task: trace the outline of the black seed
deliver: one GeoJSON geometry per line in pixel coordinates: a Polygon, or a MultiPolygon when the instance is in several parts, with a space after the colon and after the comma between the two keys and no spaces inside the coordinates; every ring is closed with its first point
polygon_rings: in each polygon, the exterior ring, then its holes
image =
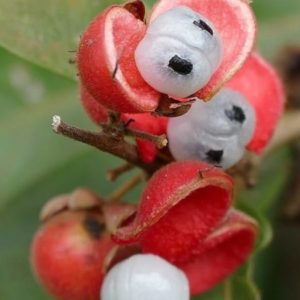
{"type": "Polygon", "coordinates": [[[240,123],[243,123],[246,119],[245,113],[244,112],[240,107],[233,105],[232,108],[233,109],[225,110],[225,115],[232,121],[236,121],[240,123]]]}
{"type": "Polygon", "coordinates": [[[190,74],[193,69],[193,64],[187,60],[179,57],[177,54],[170,59],[168,66],[169,67],[172,69],[177,73],[182,75],[186,75],[190,74]]]}
{"type": "Polygon", "coordinates": [[[208,150],[210,151],[206,152],[206,156],[209,162],[214,163],[220,164],[219,163],[221,162],[223,154],[223,150],[208,150]]]}
{"type": "Polygon", "coordinates": [[[89,215],[87,215],[83,222],[83,225],[84,227],[93,238],[98,239],[99,239],[101,235],[105,228],[104,224],[99,222],[99,220],[93,216],[89,215]]]}
{"type": "Polygon", "coordinates": [[[206,31],[212,35],[213,37],[213,31],[211,27],[206,23],[202,20],[200,19],[197,21],[193,21],[193,24],[200,28],[201,29],[206,31]]]}

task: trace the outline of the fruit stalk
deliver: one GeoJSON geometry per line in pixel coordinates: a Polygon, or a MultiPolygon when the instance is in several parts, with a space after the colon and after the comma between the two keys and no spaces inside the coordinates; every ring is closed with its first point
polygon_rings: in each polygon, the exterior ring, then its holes
{"type": "Polygon", "coordinates": [[[85,130],[69,125],[61,120],[60,116],[53,116],[52,128],[55,133],[65,136],[77,141],[87,144],[96,148],[100,150],[114,155],[144,170],[147,175],[153,174],[156,170],[160,168],[161,164],[158,162],[156,162],[149,164],[144,163],[140,158],[135,145],[133,145],[125,141],[123,135],[117,135],[113,132],[106,130],[98,133],[85,130]]]}

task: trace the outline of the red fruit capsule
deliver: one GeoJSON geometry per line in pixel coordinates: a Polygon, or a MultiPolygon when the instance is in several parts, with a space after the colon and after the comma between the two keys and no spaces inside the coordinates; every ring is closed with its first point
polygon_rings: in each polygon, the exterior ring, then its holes
{"type": "Polygon", "coordinates": [[[85,210],[63,210],[54,203],[54,205],[48,205],[47,209],[51,214],[35,235],[31,247],[31,261],[33,270],[37,279],[46,290],[57,299],[66,300],[98,300],[100,288],[105,274],[108,269],[113,263],[134,253],[131,248],[127,248],[122,249],[111,240],[110,232],[121,222],[128,217],[129,214],[133,212],[134,208],[127,205],[120,207],[113,206],[109,207],[96,208],[85,210]],[[53,207],[58,207],[59,212],[53,215],[52,214],[53,207]]]}
{"type": "Polygon", "coordinates": [[[127,10],[126,7],[114,5],[108,8],[96,17],[86,30],[80,42],[78,53],[78,65],[80,78],[85,86],[95,99],[108,108],[116,111],[125,112],[138,112],[151,111],[155,110],[159,100],[159,93],[154,90],[143,80],[136,67],[134,59],[134,51],[136,46],[143,36],[147,27],[141,20],[131,13],[132,9],[127,10]]]}
{"type": "Polygon", "coordinates": [[[187,262],[177,264],[186,274],[189,281],[191,294],[194,295],[200,294],[208,290],[231,274],[243,263],[244,263],[253,251],[258,230],[258,226],[255,220],[239,211],[232,209],[220,224],[212,232],[205,240],[200,242],[198,246],[195,247],[193,253],[187,262]]]}
{"type": "Polygon", "coordinates": [[[143,251],[159,255],[172,262],[183,261],[188,254],[191,248],[198,243],[199,239],[203,239],[222,219],[230,206],[232,198],[233,183],[230,177],[220,169],[199,161],[183,161],[170,164],[156,172],[150,180],[143,193],[141,199],[135,219],[128,226],[120,228],[114,237],[117,242],[123,244],[139,241],[142,245],[143,251]]]}
{"type": "MultiPolygon", "coordinates": [[[[141,18],[141,2],[137,1],[128,6],[111,6],[101,13],[95,19],[87,28],[82,37],[78,51],[78,65],[81,81],[95,99],[107,108],[120,112],[129,113],[151,112],[156,110],[162,95],[145,82],[137,68],[134,56],[136,48],[145,35],[147,29],[141,18]],[[136,5],[138,9],[133,9],[136,5]]],[[[154,9],[150,22],[160,14],[178,5],[184,5],[198,13],[203,15],[212,22],[219,32],[221,37],[224,51],[220,65],[206,85],[195,95],[203,99],[209,99],[221,86],[225,82],[231,78],[245,60],[252,48],[255,35],[255,21],[251,9],[245,1],[239,0],[165,0],[159,2],[154,9]]]]}
{"type": "Polygon", "coordinates": [[[145,189],[135,217],[131,223],[118,229],[113,238],[118,244],[128,244],[138,241],[141,245],[143,252],[159,255],[183,270],[188,277],[192,294],[198,294],[208,290],[235,271],[249,256],[253,249],[258,229],[256,221],[243,213],[229,209],[232,199],[233,184],[231,178],[221,170],[199,161],[183,161],[170,164],[155,173],[145,189]]]}
{"type": "Polygon", "coordinates": [[[256,27],[255,22],[255,18],[252,11],[249,6],[249,2],[242,0],[160,0],[155,6],[151,14],[150,23],[163,13],[179,5],[184,5],[203,15],[213,23],[220,36],[223,46],[223,57],[219,67],[205,87],[199,90],[195,95],[203,100],[209,100],[222,86],[226,82],[234,75],[244,62],[252,49],[254,43],[256,27]]]}
{"type": "Polygon", "coordinates": [[[262,152],[270,140],[278,122],[283,112],[285,99],[284,91],[282,83],[272,66],[265,61],[258,53],[252,53],[243,66],[234,77],[230,80],[226,86],[241,93],[250,103],[253,107],[256,113],[256,128],[252,139],[247,146],[248,150],[258,153],[258,154],[262,152]]]}

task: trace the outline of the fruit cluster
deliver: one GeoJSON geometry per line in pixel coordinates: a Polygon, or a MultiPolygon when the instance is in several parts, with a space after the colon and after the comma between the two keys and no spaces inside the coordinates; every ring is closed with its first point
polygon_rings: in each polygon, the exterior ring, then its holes
{"type": "MultiPolygon", "coordinates": [[[[160,0],[154,7],[146,24],[144,4],[138,1],[108,7],[89,24],[81,39],[77,55],[82,103],[92,120],[103,127],[106,144],[100,142],[101,136],[92,135],[88,143],[125,158],[130,148],[129,163],[139,161],[138,165],[147,171],[148,181],[137,205],[130,205],[119,202],[104,201],[88,190],[79,189],[68,195],[59,196],[47,203],[42,212],[43,226],[35,236],[32,247],[32,264],[38,279],[53,296],[63,300],[133,300],[142,299],[187,300],[190,296],[205,292],[234,272],[249,256],[254,248],[258,230],[258,223],[249,216],[233,207],[234,179],[224,171],[240,161],[246,151],[261,154],[269,142],[283,109],[284,97],[281,83],[271,66],[252,49],[255,39],[255,20],[249,3],[244,0],[160,0]],[[132,154],[135,148],[124,147],[126,132],[135,138],[138,158],[132,154]],[[157,142],[159,137],[164,137],[162,143],[157,142]]],[[[62,121],[56,117],[53,128],[58,132],[62,121]]],[[[76,128],[76,134],[67,135],[78,139],[79,132],[76,128]]]]}

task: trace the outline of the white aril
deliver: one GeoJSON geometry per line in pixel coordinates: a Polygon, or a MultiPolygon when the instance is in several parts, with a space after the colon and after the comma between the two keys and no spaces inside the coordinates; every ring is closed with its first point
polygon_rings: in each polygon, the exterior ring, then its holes
{"type": "Polygon", "coordinates": [[[252,107],[244,97],[238,92],[228,89],[223,89],[208,102],[196,101],[185,115],[175,118],[171,118],[169,122],[167,131],[170,151],[176,160],[201,160],[228,169],[241,159],[244,153],[246,145],[250,142],[254,132],[256,119],[255,118],[255,113],[252,107]]]}
{"type": "Polygon", "coordinates": [[[180,270],[163,259],[157,256],[149,254],[137,254],[117,264],[109,271],[104,280],[102,287],[100,299],[103,300],[189,300],[189,288],[188,281],[184,273],[180,270]]]}
{"type": "Polygon", "coordinates": [[[160,92],[176,98],[181,97],[187,97],[198,91],[207,83],[218,66],[220,62],[222,54],[221,42],[218,34],[211,23],[204,17],[185,6],[178,6],[158,16],[158,17],[150,24],[144,37],[137,47],[135,54],[135,60],[139,71],[146,82],[155,89],[160,92]]]}

